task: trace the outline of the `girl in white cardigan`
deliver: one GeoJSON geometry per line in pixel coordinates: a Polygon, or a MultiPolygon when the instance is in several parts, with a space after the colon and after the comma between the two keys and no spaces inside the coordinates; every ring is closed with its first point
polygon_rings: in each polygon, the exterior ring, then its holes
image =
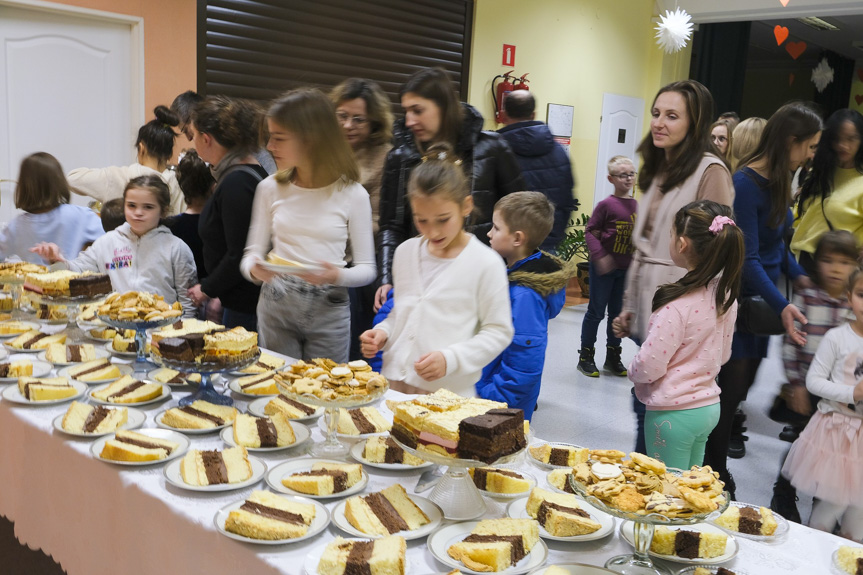
{"type": "Polygon", "coordinates": [[[421,236],[406,241],[397,248],[394,258],[394,307],[387,319],[361,336],[362,352],[367,357],[372,357],[383,348],[383,373],[390,381],[393,389],[410,393],[428,393],[444,388],[467,397],[475,396],[474,385],[481,375],[481,370],[508,346],[513,336],[508,283],[505,265],[501,257],[471,234],[464,231],[464,223],[474,207],[463,170],[452,161],[455,157],[447,145],[433,145],[409,179],[408,193],[415,224],[421,236]]]}

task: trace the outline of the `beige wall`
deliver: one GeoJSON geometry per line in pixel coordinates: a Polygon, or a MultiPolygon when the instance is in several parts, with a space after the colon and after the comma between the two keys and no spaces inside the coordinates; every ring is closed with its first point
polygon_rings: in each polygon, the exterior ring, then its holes
{"type": "Polygon", "coordinates": [[[145,107],[145,118],[149,120],[156,105],[162,104],[169,105],[177,94],[189,89],[196,89],[196,0],[52,0],[57,3],[139,17],[144,19],[145,107]]]}

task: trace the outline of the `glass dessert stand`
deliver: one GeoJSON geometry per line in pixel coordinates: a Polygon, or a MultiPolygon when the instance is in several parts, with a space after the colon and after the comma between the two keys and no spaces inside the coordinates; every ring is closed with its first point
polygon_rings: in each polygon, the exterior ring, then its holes
{"type": "Polygon", "coordinates": [[[156,365],[187,373],[193,372],[201,374],[201,382],[196,392],[179,400],[180,407],[188,406],[198,400],[202,400],[213,404],[227,406],[233,405],[233,399],[227,395],[221,394],[215,390],[212,380],[213,375],[232,371],[241,370],[257,362],[261,354],[259,349],[255,355],[240,362],[230,364],[213,362],[181,361],[168,359],[151,353],[151,358],[156,365]]]}
{"type": "Polygon", "coordinates": [[[155,364],[148,359],[146,351],[147,343],[147,330],[160,328],[175,322],[181,318],[167,318],[155,321],[150,321],[136,320],[132,321],[126,320],[121,320],[98,314],[98,318],[107,325],[118,329],[135,331],[136,351],[136,357],[132,365],[135,372],[146,371],[152,368],[155,364]]]}
{"type": "Polygon", "coordinates": [[[372,393],[368,395],[333,400],[325,399],[309,394],[298,394],[280,384],[277,378],[277,383],[280,393],[291,399],[315,406],[325,408],[324,418],[328,428],[324,442],[311,443],[308,448],[308,453],[314,457],[321,458],[345,458],[351,447],[339,441],[337,433],[340,408],[352,408],[364,406],[377,402],[386,392],[390,388],[388,383],[382,387],[374,389],[372,393]]]}
{"type": "Polygon", "coordinates": [[[76,297],[62,296],[52,296],[41,294],[34,292],[28,292],[30,300],[35,304],[39,304],[66,307],[66,316],[67,326],[65,329],[67,339],[67,343],[80,343],[85,341],[84,333],[77,324],[77,317],[79,313],[79,306],[91,304],[102,301],[108,294],[102,294],[95,297],[89,296],[80,296],[76,297]]]}
{"type": "Polygon", "coordinates": [[[20,276],[17,276],[13,278],[8,278],[0,283],[4,284],[9,287],[4,291],[10,295],[13,301],[11,314],[14,320],[26,319],[27,313],[22,309],[21,302],[21,297],[23,293],[24,278],[20,276]]]}
{"type": "Polygon", "coordinates": [[[425,451],[419,451],[404,444],[391,435],[390,437],[406,452],[426,461],[448,468],[427,498],[439,506],[443,511],[446,519],[461,521],[474,519],[484,514],[487,509],[486,502],[467,471],[472,468],[500,465],[513,462],[523,453],[524,449],[499,459],[492,463],[487,463],[476,460],[452,458],[438,454],[425,451]]]}
{"type": "MultiPolygon", "coordinates": [[[[656,513],[642,515],[632,512],[627,512],[610,506],[603,501],[592,495],[588,495],[583,485],[577,482],[571,474],[569,478],[570,485],[576,493],[593,506],[613,516],[633,522],[633,539],[635,551],[632,555],[620,555],[612,557],[605,563],[605,567],[612,571],[626,575],[671,575],[671,571],[664,567],[653,563],[648,554],[653,538],[656,525],[670,526],[681,525],[690,525],[703,522],[710,517],[715,517],[717,513],[721,513],[728,507],[730,500],[730,495],[726,490],[722,495],[725,500],[716,510],[684,517],[669,517],[656,513]]],[[[681,474],[681,470],[668,468],[668,472],[674,474],[681,474]]]]}

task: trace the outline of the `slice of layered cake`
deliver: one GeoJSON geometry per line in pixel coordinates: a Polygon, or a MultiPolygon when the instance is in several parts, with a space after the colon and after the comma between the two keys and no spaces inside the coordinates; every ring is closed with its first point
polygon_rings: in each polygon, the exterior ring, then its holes
{"type": "Polygon", "coordinates": [[[372,535],[388,535],[403,531],[411,531],[431,522],[429,517],[409,498],[401,484],[395,484],[379,492],[373,493],[368,495],[351,497],[346,501],[345,516],[349,523],[361,532],[372,535]]]}
{"type": "Polygon", "coordinates": [[[422,459],[405,452],[401,447],[396,444],[394,440],[387,436],[373,436],[366,440],[363,451],[363,458],[372,463],[399,464],[418,466],[424,463],[422,459]]]}
{"type": "Polygon", "coordinates": [[[574,473],[572,469],[555,469],[548,474],[547,479],[549,483],[556,488],[566,492],[567,493],[575,493],[575,492],[570,483],[570,478],[574,473]]]}
{"type": "Polygon", "coordinates": [[[32,376],[33,372],[33,364],[28,361],[13,361],[7,362],[0,363],[0,378],[9,378],[25,376],[32,376]]]}
{"type": "Polygon", "coordinates": [[[564,446],[558,445],[545,444],[538,446],[531,446],[529,449],[530,454],[538,461],[552,465],[574,467],[579,463],[587,462],[589,457],[589,449],[572,446],[564,446]]]}
{"type": "Polygon", "coordinates": [[[288,419],[283,413],[278,413],[268,417],[262,418],[244,414],[239,414],[233,425],[233,439],[239,445],[252,448],[265,448],[286,447],[296,442],[296,437],[288,419]]]}
{"type": "Polygon", "coordinates": [[[845,546],[840,546],[837,552],[837,561],[841,569],[846,573],[853,575],[863,575],[863,548],[859,547],[845,546]]]}
{"type": "Polygon", "coordinates": [[[183,385],[187,383],[201,383],[201,376],[197,373],[188,373],[182,372],[168,368],[161,368],[152,373],[152,379],[160,383],[172,385],[183,385]]]}
{"type": "Polygon", "coordinates": [[[147,383],[134,379],[132,376],[124,375],[103,389],[91,393],[91,396],[100,400],[112,403],[125,403],[127,404],[145,402],[158,397],[163,394],[163,388],[161,384],[155,383],[147,383]]]}
{"type": "Polygon", "coordinates": [[[66,334],[61,332],[57,334],[51,335],[35,330],[30,330],[11,340],[8,345],[14,349],[35,350],[43,350],[48,348],[51,344],[58,343],[63,344],[66,340],[66,334]]]}
{"type": "Polygon", "coordinates": [[[253,374],[260,374],[277,370],[285,365],[285,360],[266,353],[262,353],[257,362],[242,370],[242,373],[253,374]]]}
{"type": "Polygon", "coordinates": [[[119,334],[127,338],[135,338],[135,331],[130,329],[124,330],[108,326],[105,327],[102,327],[90,329],[89,332],[90,336],[100,340],[111,341],[119,334]]]}
{"type": "MultiPolygon", "coordinates": [[[[115,335],[112,341],[112,349],[118,352],[125,353],[137,353],[137,344],[134,332],[130,338],[120,334],[115,335]]],[[[145,353],[149,353],[150,349],[150,345],[148,342],[145,346],[145,353]]]]}
{"type": "Polygon", "coordinates": [[[373,541],[355,540],[348,540],[338,537],[327,545],[322,555],[317,568],[318,575],[405,575],[406,540],[400,536],[388,536],[373,541]]]}
{"type": "Polygon", "coordinates": [[[274,395],[278,394],[278,389],[275,381],[274,372],[266,372],[266,373],[242,377],[235,380],[235,384],[245,393],[257,395],[274,395]]]}
{"type": "Polygon", "coordinates": [[[601,524],[593,519],[588,512],[582,509],[577,499],[574,495],[555,493],[535,487],[531,492],[526,505],[527,513],[538,522],[549,534],[559,537],[567,537],[590,534],[597,531],[601,528],[601,524]]]}
{"type": "Polygon", "coordinates": [[[204,335],[203,356],[202,361],[229,364],[235,364],[252,358],[258,352],[258,340],[257,333],[248,331],[244,327],[239,326],[226,331],[218,331],[204,335]]]}
{"type": "Polygon", "coordinates": [[[248,538],[264,540],[277,540],[298,538],[306,534],[316,514],[315,505],[296,502],[266,491],[253,491],[239,508],[230,512],[225,524],[225,530],[248,538]]]}
{"type": "Polygon", "coordinates": [[[122,425],[128,421],[128,410],[124,408],[108,408],[101,406],[95,406],[73,401],[63,418],[62,425],[64,430],[74,433],[86,433],[101,434],[117,430],[122,425]]]}
{"type": "Polygon", "coordinates": [[[512,470],[489,467],[469,469],[469,473],[478,489],[493,493],[512,494],[525,492],[530,489],[530,482],[523,476],[512,470]]]}
{"type": "Polygon", "coordinates": [[[651,543],[650,550],[660,555],[672,555],[690,559],[719,557],[725,553],[727,538],[725,534],[709,532],[692,531],[681,529],[675,530],[662,526],[657,526],[651,543]]]}
{"type": "Polygon", "coordinates": [[[56,343],[49,346],[46,352],[46,359],[50,362],[55,364],[88,362],[94,360],[96,357],[95,347],[91,344],[68,344],[56,343]]]}
{"type": "Polygon", "coordinates": [[[264,409],[264,413],[268,415],[273,415],[276,413],[284,413],[290,419],[301,419],[313,415],[318,409],[302,402],[294,400],[284,395],[280,394],[267,403],[264,409]]]}
{"type": "Polygon", "coordinates": [[[329,495],[342,492],[354,486],[362,477],[362,466],[358,464],[341,464],[325,462],[319,462],[312,465],[311,470],[292,474],[283,478],[281,482],[286,487],[298,492],[313,495],[329,495]]]}
{"type": "Polygon", "coordinates": [[[175,442],[127,430],[116,430],[115,437],[106,441],[100,456],[105,459],[117,461],[138,462],[163,460],[181,446],[175,442]]]}
{"type": "Polygon", "coordinates": [[[183,458],[180,469],[182,478],[186,484],[196,486],[237,483],[244,481],[252,477],[252,469],[246,449],[242,447],[232,447],[222,451],[214,450],[210,451],[190,450],[183,458]]]}
{"type": "Polygon", "coordinates": [[[375,433],[382,433],[391,430],[391,423],[385,419],[375,407],[364,407],[360,408],[350,409],[339,408],[338,433],[349,435],[357,435],[375,433]]]}
{"type": "Polygon", "coordinates": [[[67,379],[63,377],[47,378],[35,378],[24,376],[18,378],[18,387],[21,394],[24,398],[33,401],[45,401],[61,399],[74,396],[78,393],[77,389],[71,385],[67,379]]]}
{"type": "Polygon", "coordinates": [[[534,519],[490,519],[480,521],[466,539],[449,547],[446,551],[452,558],[462,562],[468,568],[477,571],[502,571],[515,565],[525,557],[539,540],[539,525],[534,519]]]}
{"type": "Polygon", "coordinates": [[[459,423],[459,440],[458,449],[459,457],[465,459],[473,459],[489,463],[496,461],[504,456],[518,451],[526,446],[523,423],[524,415],[521,409],[491,409],[484,414],[464,419],[459,423]]]}
{"type": "Polygon", "coordinates": [[[28,333],[32,328],[32,324],[27,324],[20,321],[7,321],[0,324],[0,334],[5,335],[28,333]]]}
{"type": "Polygon", "coordinates": [[[74,379],[85,382],[92,382],[105,380],[114,378],[118,378],[122,375],[118,367],[110,362],[109,358],[101,358],[81,364],[68,370],[68,375],[74,379]]]}
{"type": "Polygon", "coordinates": [[[216,405],[202,400],[197,400],[190,405],[183,407],[177,407],[169,409],[162,416],[162,423],[168,426],[179,429],[210,429],[230,424],[236,419],[238,412],[234,407],[216,405]]]}
{"type": "Polygon", "coordinates": [[[770,509],[763,507],[756,509],[749,507],[739,507],[731,504],[715,521],[716,524],[730,530],[751,535],[769,536],[774,534],[778,525],[770,509]]]}
{"type": "Polygon", "coordinates": [[[152,342],[157,343],[164,339],[175,338],[181,338],[190,334],[198,334],[202,335],[223,328],[219,324],[209,321],[205,321],[194,319],[179,320],[168,326],[158,329],[152,333],[152,342]]]}

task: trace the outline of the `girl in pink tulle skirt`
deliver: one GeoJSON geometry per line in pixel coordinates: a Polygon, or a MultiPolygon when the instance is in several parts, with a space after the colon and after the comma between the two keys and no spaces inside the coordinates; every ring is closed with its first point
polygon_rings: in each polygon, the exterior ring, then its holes
{"type": "Polygon", "coordinates": [[[838,522],[842,536],[858,541],[863,540],[863,271],[857,269],[849,279],[849,300],[855,317],[854,321],[828,331],[819,346],[806,377],[806,384],[809,391],[821,397],[817,410],[800,436],[794,443],[781,471],[799,491],[815,495],[815,499],[809,523],[811,527],[831,533],[838,522]]]}

